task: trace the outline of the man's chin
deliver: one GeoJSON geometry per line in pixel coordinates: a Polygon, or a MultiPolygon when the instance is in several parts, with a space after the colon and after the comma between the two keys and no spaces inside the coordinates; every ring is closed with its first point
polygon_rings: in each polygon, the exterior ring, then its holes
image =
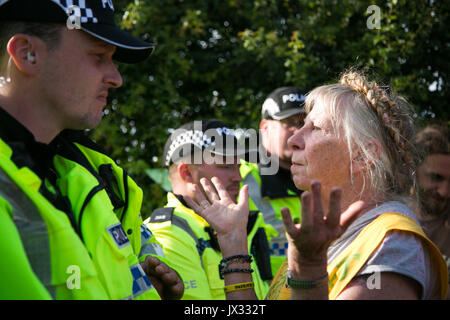
{"type": "Polygon", "coordinates": [[[239,190],[235,191],[229,191],[227,190],[231,199],[235,202],[237,202],[237,199],[239,194],[239,190]]]}
{"type": "Polygon", "coordinates": [[[445,200],[445,199],[440,200],[432,199],[433,200],[428,199],[427,201],[422,203],[422,205],[427,215],[438,217],[447,212],[450,210],[450,202],[445,200]]]}

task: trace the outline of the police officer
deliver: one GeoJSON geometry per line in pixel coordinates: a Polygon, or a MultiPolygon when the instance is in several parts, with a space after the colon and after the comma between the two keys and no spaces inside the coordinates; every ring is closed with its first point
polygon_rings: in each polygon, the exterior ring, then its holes
{"type": "MultiPolygon", "coordinates": [[[[168,201],[164,208],[156,209],[145,222],[162,245],[165,256],[170,262],[172,267],[179,273],[185,284],[185,291],[183,299],[225,299],[224,282],[219,270],[219,264],[223,258],[218,245],[214,231],[205,220],[198,215],[188,206],[183,197],[193,195],[196,187],[204,177],[209,179],[214,176],[220,179],[232,199],[236,200],[239,192],[241,179],[239,171],[239,156],[244,155],[244,150],[239,147],[233,131],[226,126],[223,122],[215,120],[192,121],[178,128],[166,142],[163,158],[164,164],[169,167],[169,178],[173,190],[167,194],[168,201]]],[[[252,259],[251,266],[253,282],[257,296],[261,299],[265,297],[268,287],[264,279],[272,278],[267,240],[264,228],[264,222],[262,214],[257,212],[250,212],[247,228],[249,237],[248,244],[252,259]]]]}
{"type": "Polygon", "coordinates": [[[301,191],[296,188],[292,180],[290,171],[292,151],[287,142],[297,128],[302,127],[306,113],[303,106],[305,99],[304,91],[296,87],[280,87],[269,94],[262,106],[262,119],[259,126],[260,132],[259,159],[258,164],[243,161],[240,170],[243,181],[241,185],[249,185],[249,202],[251,210],[257,210],[263,213],[265,222],[272,227],[267,229],[270,240],[272,271],[276,272],[286,257],[287,243],[281,218],[281,208],[288,207],[295,218],[299,219],[300,207],[300,197],[301,191]]]}
{"type": "Polygon", "coordinates": [[[1,267],[0,297],[6,299],[141,299],[180,298],[183,291],[182,281],[177,274],[158,258],[158,244],[148,229],[143,226],[140,214],[142,192],[132,179],[94,144],[77,130],[97,127],[100,121],[109,89],[119,87],[123,81],[113,61],[133,63],[141,61],[149,56],[155,46],[135,38],[114,26],[114,6],[111,1],[70,1],[58,0],[1,0],[0,5],[0,190],[1,251],[2,261],[1,267]]]}

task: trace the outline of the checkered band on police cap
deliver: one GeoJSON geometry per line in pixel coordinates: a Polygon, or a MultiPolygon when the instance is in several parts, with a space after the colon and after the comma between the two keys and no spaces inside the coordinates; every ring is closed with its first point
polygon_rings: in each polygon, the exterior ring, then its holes
{"type": "Polygon", "coordinates": [[[165,156],[164,164],[167,166],[169,165],[176,150],[183,146],[192,145],[198,148],[202,149],[206,147],[213,146],[216,144],[201,131],[197,130],[186,130],[185,132],[178,135],[176,137],[171,143],[165,156]]]}
{"type": "Polygon", "coordinates": [[[213,154],[227,156],[241,156],[246,152],[243,146],[239,143],[234,130],[230,129],[222,122],[218,120],[203,120],[190,122],[175,130],[166,142],[163,155],[163,165],[167,166],[186,156],[192,155],[195,150],[202,150],[206,149],[213,154]]]}
{"type": "MultiPolygon", "coordinates": [[[[98,23],[98,19],[95,17],[92,9],[86,6],[86,0],[50,0],[66,9],[68,13],[71,18],[79,17],[82,23],[98,23]]],[[[109,1],[110,8],[114,11],[113,3],[109,1]]],[[[108,3],[108,1],[103,1],[104,3],[108,3]]]]}

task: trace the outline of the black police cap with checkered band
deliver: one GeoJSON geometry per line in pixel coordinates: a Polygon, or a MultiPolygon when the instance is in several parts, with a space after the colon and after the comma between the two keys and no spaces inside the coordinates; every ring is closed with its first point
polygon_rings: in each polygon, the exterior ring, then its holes
{"type": "Polygon", "coordinates": [[[153,52],[155,45],[141,40],[118,28],[115,23],[114,16],[114,8],[112,0],[0,0],[0,21],[50,22],[66,24],[69,28],[78,28],[99,39],[116,46],[117,48],[113,58],[119,62],[134,63],[144,60],[153,52]]]}
{"type": "Polygon", "coordinates": [[[206,149],[212,154],[224,156],[236,156],[240,157],[246,154],[247,150],[239,142],[235,134],[234,130],[230,129],[222,122],[218,120],[199,120],[187,123],[175,130],[166,142],[163,154],[163,165],[168,166],[182,158],[193,154],[197,151],[202,151],[206,149]]]}

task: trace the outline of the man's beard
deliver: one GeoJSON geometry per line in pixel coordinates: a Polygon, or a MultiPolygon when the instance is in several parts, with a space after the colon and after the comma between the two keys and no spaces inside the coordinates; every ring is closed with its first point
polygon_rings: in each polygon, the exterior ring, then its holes
{"type": "Polygon", "coordinates": [[[420,189],[420,201],[425,214],[437,217],[442,215],[450,210],[450,198],[445,198],[439,195],[436,191],[432,190],[428,190],[420,189]]]}

